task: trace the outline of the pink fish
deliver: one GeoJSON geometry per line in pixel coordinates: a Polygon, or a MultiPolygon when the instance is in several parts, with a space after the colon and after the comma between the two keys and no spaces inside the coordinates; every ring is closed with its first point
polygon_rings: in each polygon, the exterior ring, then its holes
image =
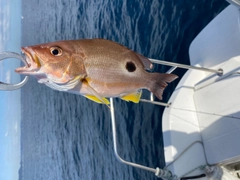
{"type": "Polygon", "coordinates": [[[73,40],[61,41],[43,44],[22,48],[23,53],[25,53],[28,66],[17,68],[15,71],[20,74],[31,75],[35,76],[38,80],[39,83],[43,83],[52,88],[57,90],[70,92],[76,94],[80,94],[96,102],[101,103],[110,104],[106,97],[119,97],[127,101],[138,103],[141,96],[141,89],[147,89],[150,91],[161,100],[162,98],[163,91],[167,85],[169,83],[176,79],[177,75],[171,74],[151,73],[147,71],[151,69],[152,65],[149,59],[121,45],[111,41],[103,39],[83,39],[81,40],[73,40]]]}

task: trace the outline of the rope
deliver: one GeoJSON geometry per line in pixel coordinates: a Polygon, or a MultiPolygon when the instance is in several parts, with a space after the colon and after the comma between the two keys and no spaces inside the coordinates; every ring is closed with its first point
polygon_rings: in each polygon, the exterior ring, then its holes
{"type": "MultiPolygon", "coordinates": [[[[187,148],[176,157],[173,161],[163,168],[164,170],[168,170],[167,168],[175,162],[186,152],[191,148],[194,144],[199,143],[203,146],[203,145],[202,141],[196,141],[192,143],[187,147],[187,148]]],[[[207,164],[205,165],[201,165],[191,170],[183,175],[180,179],[197,170],[197,169],[201,169],[202,170],[207,166],[209,165],[207,164]]],[[[204,156],[207,163],[206,157],[205,153],[204,156]]]]}
{"type": "Polygon", "coordinates": [[[185,177],[191,173],[199,169],[202,170],[207,166],[207,164],[205,165],[201,165],[184,174],[180,179],[181,179],[185,177]]]}

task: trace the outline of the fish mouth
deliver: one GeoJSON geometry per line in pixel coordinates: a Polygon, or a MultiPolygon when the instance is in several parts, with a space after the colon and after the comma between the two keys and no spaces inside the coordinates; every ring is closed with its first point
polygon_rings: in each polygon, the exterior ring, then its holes
{"type": "Polygon", "coordinates": [[[26,60],[27,64],[26,66],[15,69],[15,73],[16,72],[20,74],[24,74],[26,75],[35,73],[41,68],[41,64],[40,60],[37,56],[36,54],[31,48],[27,47],[22,47],[21,49],[22,53],[26,56],[26,60]]]}

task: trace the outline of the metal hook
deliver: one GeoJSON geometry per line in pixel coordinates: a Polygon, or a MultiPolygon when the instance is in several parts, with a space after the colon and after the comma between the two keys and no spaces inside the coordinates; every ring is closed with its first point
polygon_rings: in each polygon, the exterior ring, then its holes
{"type": "MultiPolygon", "coordinates": [[[[19,89],[25,85],[28,80],[29,77],[27,76],[19,83],[15,84],[11,84],[5,83],[0,81],[0,90],[9,91],[15,90],[19,89]]],[[[26,60],[21,56],[21,55],[14,52],[1,52],[0,55],[0,61],[6,59],[11,58],[15,58],[21,60],[26,66],[27,64],[26,60]]]]}

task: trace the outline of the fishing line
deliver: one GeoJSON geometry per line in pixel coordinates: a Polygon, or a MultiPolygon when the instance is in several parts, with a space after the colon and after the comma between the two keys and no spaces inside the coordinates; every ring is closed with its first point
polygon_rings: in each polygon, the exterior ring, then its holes
{"type": "Polygon", "coordinates": [[[178,107],[171,107],[171,106],[169,107],[173,109],[180,110],[190,112],[198,113],[202,114],[211,115],[225,117],[237,119],[240,119],[240,117],[237,117],[229,115],[223,115],[215,113],[212,113],[200,111],[193,110],[180,108],[178,107]]]}

